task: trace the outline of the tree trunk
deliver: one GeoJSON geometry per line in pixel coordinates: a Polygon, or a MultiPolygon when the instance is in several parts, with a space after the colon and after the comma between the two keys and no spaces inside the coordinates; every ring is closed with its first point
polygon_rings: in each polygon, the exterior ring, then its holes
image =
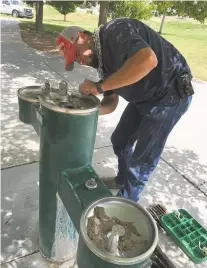
{"type": "Polygon", "coordinates": [[[64,22],[66,22],[66,14],[64,14],[64,22]]]}
{"type": "Polygon", "coordinates": [[[35,23],[36,31],[43,31],[43,1],[37,1],[36,4],[36,21],[35,23]]]}
{"type": "Polygon", "coordinates": [[[109,1],[101,1],[99,2],[100,4],[99,18],[98,25],[99,27],[102,23],[103,24],[107,23],[108,10],[109,6],[109,1]]]}
{"type": "Polygon", "coordinates": [[[162,34],[163,27],[165,19],[165,14],[163,14],[161,23],[159,33],[162,34]]]}

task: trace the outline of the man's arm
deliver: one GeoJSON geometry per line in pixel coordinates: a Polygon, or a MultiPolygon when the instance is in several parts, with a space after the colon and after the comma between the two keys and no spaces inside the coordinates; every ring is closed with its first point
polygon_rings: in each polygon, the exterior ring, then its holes
{"type": "MultiPolygon", "coordinates": [[[[152,49],[148,47],[149,48],[144,48],[134,54],[134,55],[127,59],[123,66],[117,71],[114,73],[101,83],[101,87],[104,92],[105,92],[130,85],[136,82],[137,82],[143,78],[157,66],[158,62],[157,58],[155,54],[152,49]]],[[[96,85],[91,81],[85,80],[80,86],[80,91],[84,94],[88,94],[97,95],[99,94],[97,90],[96,85]]]]}
{"type": "Polygon", "coordinates": [[[118,104],[119,100],[119,96],[115,94],[110,94],[112,95],[104,96],[104,97],[102,101],[101,100],[101,105],[99,115],[103,115],[112,113],[116,108],[118,104]]]}
{"type": "Polygon", "coordinates": [[[147,75],[150,71],[156,67],[158,62],[155,54],[152,49],[148,47],[149,48],[144,48],[139,51],[131,57],[124,63],[123,67],[119,69],[119,70],[110,76],[102,83],[101,82],[101,87],[104,91],[111,90],[123,87],[134,83],[140,80],[147,75]]]}
{"type": "MultiPolygon", "coordinates": [[[[122,22],[112,27],[107,37],[107,41],[105,46],[105,50],[109,53],[109,58],[112,60],[110,65],[108,61],[107,72],[111,75],[101,83],[101,87],[104,92],[106,92],[109,90],[113,90],[128,86],[135,83],[139,81],[149,74],[158,64],[158,60],[154,52],[141,36],[139,34],[137,30],[128,22],[122,22]]],[[[96,95],[100,94],[95,85],[92,81],[84,81],[80,86],[80,91],[83,93],[81,94],[96,95]]]]}

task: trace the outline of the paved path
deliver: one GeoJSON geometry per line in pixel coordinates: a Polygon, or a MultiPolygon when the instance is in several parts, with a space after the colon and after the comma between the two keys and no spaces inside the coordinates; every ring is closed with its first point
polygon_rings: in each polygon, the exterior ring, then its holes
{"type": "MultiPolygon", "coordinates": [[[[14,20],[1,20],[2,32],[1,62],[2,68],[2,101],[1,106],[2,142],[2,189],[2,262],[9,262],[2,267],[6,268],[15,267],[22,268],[35,267],[33,268],[53,267],[43,261],[38,253],[34,254],[38,248],[37,230],[38,218],[38,178],[39,140],[32,127],[25,125],[18,120],[18,106],[16,93],[18,88],[34,84],[42,84],[47,78],[56,85],[60,79],[64,78],[75,87],[86,78],[97,79],[96,72],[90,68],[77,66],[76,71],[66,73],[63,68],[63,62],[61,58],[42,53],[29,47],[21,40],[18,22],[14,20]],[[11,262],[16,257],[27,256],[33,255],[11,262]]],[[[207,95],[206,91],[207,83],[200,81],[194,81],[196,93],[189,111],[176,126],[170,136],[160,162],[149,183],[144,191],[140,202],[145,206],[158,202],[164,204],[170,210],[182,207],[187,209],[203,224],[207,224],[207,183],[207,162],[205,140],[207,136],[207,124],[204,116],[207,112],[206,103],[207,95]]],[[[110,142],[110,136],[120,117],[126,105],[125,101],[121,100],[118,109],[111,115],[100,117],[99,121],[93,165],[100,176],[116,174],[116,159],[113,154],[110,142]]],[[[161,236],[159,242],[163,249],[173,260],[177,267],[203,267],[207,266],[195,266],[174,244],[170,239],[161,236]]]]}
{"type": "MultiPolygon", "coordinates": [[[[18,21],[12,20],[2,20],[2,48],[1,46],[2,57],[1,62],[2,66],[2,70],[1,74],[2,78],[2,90],[1,94],[2,98],[1,115],[2,129],[1,131],[3,148],[2,149],[2,168],[4,168],[24,164],[39,160],[39,144],[37,135],[34,133],[33,128],[20,122],[18,118],[18,106],[17,91],[20,87],[37,84],[43,84],[47,78],[52,82],[54,86],[62,79],[64,78],[69,82],[71,86],[76,86],[86,78],[97,79],[97,75],[95,71],[90,68],[84,67],[86,68],[77,67],[75,72],[65,72],[62,57],[52,57],[46,53],[42,53],[27,46],[22,40],[20,34],[18,21]]],[[[99,128],[97,134],[96,147],[101,147],[110,144],[110,134],[119,118],[120,114],[118,110],[122,110],[125,108],[120,105],[119,109],[110,117],[111,122],[107,122],[109,117],[100,118],[99,123],[99,128]]]]}
{"type": "MultiPolygon", "coordinates": [[[[2,260],[4,263],[3,268],[57,268],[68,268],[68,266],[59,267],[46,263],[41,257],[38,251],[38,196],[39,192],[38,181],[38,163],[4,169],[2,172],[2,260]],[[24,257],[19,260],[18,257],[24,257]]],[[[201,223],[207,227],[207,197],[187,181],[165,162],[161,160],[156,170],[151,177],[150,181],[144,191],[140,203],[146,207],[152,204],[159,203],[164,205],[170,212],[179,208],[185,208],[201,223]]],[[[175,244],[170,238],[165,235],[160,234],[159,241],[159,245],[162,249],[176,266],[176,268],[207,268],[207,264],[197,265],[193,264],[179,248],[175,244]]],[[[101,176],[107,175],[112,176],[116,171],[116,159],[110,147],[95,150],[93,162],[93,166],[98,174],[101,176]]]]}

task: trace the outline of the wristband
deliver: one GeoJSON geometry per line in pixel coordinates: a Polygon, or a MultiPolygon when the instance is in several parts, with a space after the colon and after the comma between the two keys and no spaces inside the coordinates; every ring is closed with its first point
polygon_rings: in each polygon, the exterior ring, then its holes
{"type": "Polygon", "coordinates": [[[96,87],[98,92],[101,94],[105,93],[104,92],[101,87],[100,83],[99,82],[95,82],[96,87]]]}

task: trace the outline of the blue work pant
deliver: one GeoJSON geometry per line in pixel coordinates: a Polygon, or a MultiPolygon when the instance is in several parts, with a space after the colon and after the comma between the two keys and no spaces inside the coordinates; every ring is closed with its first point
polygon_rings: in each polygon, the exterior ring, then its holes
{"type": "Polygon", "coordinates": [[[122,115],[120,120],[111,138],[114,151],[118,158],[118,173],[116,179],[116,183],[124,185],[119,194],[124,197],[137,201],[138,201],[141,193],[148,180],[150,175],[157,165],[165,145],[168,135],[182,116],[187,110],[191,102],[192,96],[181,99],[175,91],[173,93],[166,96],[155,105],[149,103],[141,104],[129,103],[122,115]]]}

